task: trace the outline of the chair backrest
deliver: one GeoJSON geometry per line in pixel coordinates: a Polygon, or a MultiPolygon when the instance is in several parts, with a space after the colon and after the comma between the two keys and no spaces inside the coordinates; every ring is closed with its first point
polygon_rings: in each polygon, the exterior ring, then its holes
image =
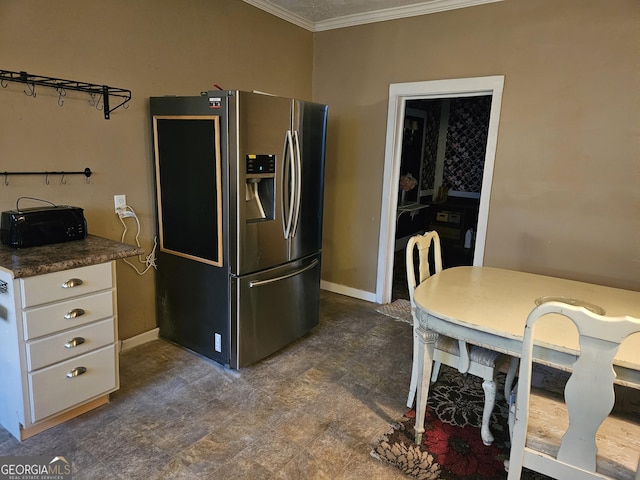
{"type": "Polygon", "coordinates": [[[570,319],[577,326],[580,351],[579,356],[572,368],[572,373],[565,387],[565,403],[569,418],[569,425],[563,437],[556,457],[556,461],[592,472],[596,470],[596,432],[612,410],[615,400],[613,382],[616,374],[613,368],[613,360],[623,340],[630,335],[640,331],[640,320],[628,316],[620,317],[609,317],[598,315],[582,307],[578,307],[559,302],[548,302],[535,307],[528,317],[524,331],[522,355],[520,366],[512,446],[514,452],[523,451],[526,443],[531,382],[533,342],[536,322],[539,318],[548,314],[560,314],[570,319]]]}
{"type": "Polygon", "coordinates": [[[407,244],[406,251],[406,266],[408,287],[412,310],[414,309],[414,292],[416,285],[421,283],[432,275],[442,270],[442,261],[440,241],[437,231],[430,231],[420,235],[416,235],[410,238],[407,244]],[[418,250],[418,278],[417,283],[414,261],[414,249],[418,250]],[[429,252],[433,244],[433,252],[434,268],[431,272],[429,261],[429,252]]]}

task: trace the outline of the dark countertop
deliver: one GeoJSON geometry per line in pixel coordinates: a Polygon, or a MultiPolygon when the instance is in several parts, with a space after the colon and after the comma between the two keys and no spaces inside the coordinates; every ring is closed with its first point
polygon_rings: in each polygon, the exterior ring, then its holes
{"type": "Polygon", "coordinates": [[[108,262],[112,260],[144,254],[144,249],[139,247],[92,235],[88,235],[86,239],[56,244],[18,249],[12,248],[5,245],[0,245],[0,269],[9,273],[15,278],[20,278],[55,272],[85,266],[108,262]]]}

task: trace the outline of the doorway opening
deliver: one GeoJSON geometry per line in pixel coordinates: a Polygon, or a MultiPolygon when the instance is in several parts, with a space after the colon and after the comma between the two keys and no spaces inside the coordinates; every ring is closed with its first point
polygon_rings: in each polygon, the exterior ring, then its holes
{"type": "Polygon", "coordinates": [[[444,267],[464,264],[483,265],[489,203],[504,78],[503,76],[471,78],[396,84],[390,84],[381,222],[376,293],[377,303],[390,303],[393,293],[393,267],[397,258],[404,265],[403,249],[415,226],[406,225],[409,219],[427,229],[438,229],[443,241],[444,267]],[[460,146],[462,142],[447,142],[447,136],[462,135],[469,128],[459,124],[468,120],[468,113],[463,112],[471,105],[485,110],[486,123],[473,134],[483,136],[483,141],[474,148],[483,149],[484,158],[466,161],[469,156],[468,145],[460,146]],[[453,115],[453,127],[448,127],[453,115]],[[438,130],[428,134],[429,130],[438,130]]]}

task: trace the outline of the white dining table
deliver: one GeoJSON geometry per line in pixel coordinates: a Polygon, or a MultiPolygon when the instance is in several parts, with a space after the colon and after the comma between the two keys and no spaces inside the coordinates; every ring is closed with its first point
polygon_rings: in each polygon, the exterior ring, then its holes
{"type": "MultiPolygon", "coordinates": [[[[613,317],[629,315],[640,319],[640,292],[621,289],[549,276],[489,267],[464,267],[446,269],[428,278],[415,289],[414,298],[419,325],[415,330],[419,338],[417,356],[423,360],[419,364],[416,406],[416,442],[420,444],[424,430],[424,419],[431,374],[434,343],[440,334],[520,358],[525,323],[528,315],[537,304],[553,300],[586,307],[597,313],[613,317]]],[[[533,354],[535,362],[570,372],[579,350],[577,331],[569,319],[560,315],[548,315],[537,322],[533,354]]],[[[634,334],[623,343],[615,358],[616,383],[640,389],[640,334],[634,334]]]]}

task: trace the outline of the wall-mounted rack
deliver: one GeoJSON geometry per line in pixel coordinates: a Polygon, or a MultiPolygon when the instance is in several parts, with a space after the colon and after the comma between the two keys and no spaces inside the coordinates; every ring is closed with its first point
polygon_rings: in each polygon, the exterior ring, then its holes
{"type": "Polygon", "coordinates": [[[110,119],[110,113],[120,107],[128,108],[125,106],[131,99],[131,92],[130,90],[83,82],[29,74],[23,71],[19,72],[0,70],[0,85],[4,88],[8,87],[6,82],[14,82],[26,84],[29,90],[25,90],[25,95],[36,97],[35,86],[41,86],[53,88],[58,92],[58,104],[62,106],[63,102],[62,98],[66,95],[67,90],[84,92],[90,95],[89,103],[99,109],[99,101],[96,101],[96,96],[100,95],[102,98],[102,108],[104,112],[104,119],[110,119]],[[114,107],[110,107],[110,97],[115,97],[120,99],[120,103],[114,107]]]}
{"type": "Polygon", "coordinates": [[[3,171],[5,172],[0,172],[0,176],[4,176],[4,182],[5,186],[8,186],[8,177],[12,175],[45,175],[45,182],[48,186],[49,182],[49,175],[61,175],[60,181],[63,185],[66,183],[65,177],[71,175],[84,175],[86,178],[86,183],[91,183],[89,178],[92,174],[91,169],[87,167],[82,171],[45,171],[33,172],[29,171],[15,172],[3,171]]]}

